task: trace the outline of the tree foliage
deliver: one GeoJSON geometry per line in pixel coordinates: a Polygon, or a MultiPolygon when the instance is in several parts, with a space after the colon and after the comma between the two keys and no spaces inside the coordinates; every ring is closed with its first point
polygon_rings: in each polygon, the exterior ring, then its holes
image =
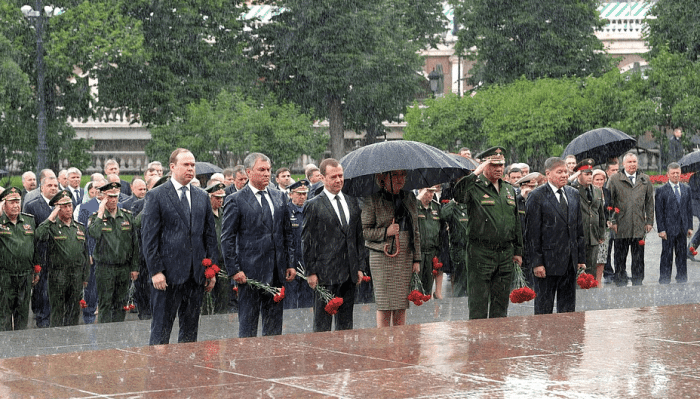
{"type": "Polygon", "coordinates": [[[249,152],[262,152],[269,156],[276,167],[290,167],[302,152],[313,157],[320,157],[327,145],[327,136],[324,132],[313,130],[313,121],[299,111],[298,107],[292,104],[278,104],[273,96],[268,96],[262,103],[237,92],[232,93],[222,90],[213,102],[205,99],[187,106],[187,112],[183,117],[166,125],[158,126],[152,130],[152,138],[146,149],[148,156],[153,159],[167,159],[173,148],[184,147],[192,151],[198,161],[208,161],[224,167],[241,162],[249,152]]]}
{"type": "Polygon", "coordinates": [[[697,22],[700,18],[700,4],[692,0],[665,0],[655,2],[650,9],[646,20],[647,26],[644,36],[650,49],[649,58],[655,58],[663,48],[673,54],[681,54],[691,61],[697,61],[700,56],[700,27],[697,22]]]}
{"type": "Polygon", "coordinates": [[[565,2],[554,0],[452,0],[460,26],[456,51],[477,62],[470,72],[470,85],[511,83],[523,76],[530,80],[545,78],[599,76],[615,67],[603,49],[603,44],[594,36],[594,29],[602,27],[604,23],[600,18],[596,8],[598,2],[594,0],[584,0],[565,2]]]}
{"type": "Polygon", "coordinates": [[[255,56],[260,58],[264,66],[263,72],[267,82],[280,97],[300,104],[304,110],[313,111],[316,117],[330,119],[331,155],[338,158],[344,155],[343,140],[346,123],[358,128],[375,127],[384,120],[396,120],[400,113],[412,100],[420,88],[419,72],[423,62],[416,52],[423,46],[435,41],[435,34],[443,30],[442,4],[432,1],[378,0],[329,0],[321,2],[310,0],[287,0],[275,2],[286,10],[274,18],[271,23],[260,26],[255,33],[261,40],[261,46],[254,48],[255,56]]]}

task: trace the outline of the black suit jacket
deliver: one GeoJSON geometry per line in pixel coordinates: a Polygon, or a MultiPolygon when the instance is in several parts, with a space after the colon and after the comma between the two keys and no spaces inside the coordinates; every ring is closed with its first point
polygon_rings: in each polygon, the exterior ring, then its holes
{"type": "Polygon", "coordinates": [[[199,188],[191,186],[191,218],[187,220],[178,195],[171,179],[146,194],[141,229],[144,255],[150,276],[164,272],[167,284],[181,284],[187,281],[192,267],[195,281],[200,284],[204,283],[204,269],[201,263],[204,258],[210,258],[214,263],[218,262],[218,244],[214,219],[208,194],[199,188]]]}
{"type": "Polygon", "coordinates": [[[322,192],[306,203],[304,210],[304,222],[302,228],[302,235],[304,258],[307,275],[316,274],[321,285],[341,284],[350,279],[356,284],[358,279],[358,271],[364,271],[364,240],[361,217],[361,211],[355,199],[343,194],[349,209],[350,217],[347,222],[347,226],[342,227],[340,220],[326,193],[322,192]]]}
{"type": "Polygon", "coordinates": [[[288,199],[285,193],[268,186],[268,190],[274,209],[272,227],[264,224],[261,206],[250,188],[247,184],[244,188],[226,197],[223,215],[221,245],[227,271],[231,277],[241,271],[248,277],[267,284],[273,284],[275,271],[279,283],[283,283],[285,279],[286,269],[295,267],[292,263],[294,253],[292,228],[288,215],[288,199]]]}
{"type": "Polygon", "coordinates": [[[526,239],[527,251],[531,267],[544,266],[547,276],[561,276],[565,274],[567,269],[586,262],[585,247],[579,191],[569,186],[563,186],[568,202],[568,214],[564,215],[557,199],[549,184],[545,184],[531,191],[527,199],[526,206],[526,239]]]}
{"type": "Polygon", "coordinates": [[[657,229],[658,232],[666,232],[668,238],[684,235],[693,228],[691,197],[690,189],[687,185],[680,183],[681,201],[679,205],[670,183],[667,183],[656,189],[655,198],[655,206],[657,229]]]}
{"type": "Polygon", "coordinates": [[[46,220],[53,210],[44,199],[41,195],[39,197],[32,200],[28,203],[26,205],[24,212],[33,215],[37,226],[46,220]]]}

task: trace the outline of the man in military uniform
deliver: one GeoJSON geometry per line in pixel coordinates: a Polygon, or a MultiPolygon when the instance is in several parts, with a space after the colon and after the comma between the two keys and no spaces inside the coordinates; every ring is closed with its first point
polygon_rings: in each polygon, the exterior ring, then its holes
{"type": "Polygon", "coordinates": [[[21,190],[15,187],[10,187],[0,194],[0,202],[5,201],[0,211],[0,330],[2,331],[26,329],[28,324],[29,304],[32,283],[36,284],[40,276],[33,273],[33,267],[36,263],[35,252],[35,224],[34,217],[28,214],[21,213],[21,190]]]}
{"type": "MultiPolygon", "coordinates": [[[[213,314],[223,314],[228,313],[229,309],[229,303],[232,292],[231,282],[225,277],[221,277],[217,276],[217,280],[216,284],[211,292],[205,295],[201,313],[202,315],[213,314]],[[208,302],[211,297],[213,303],[208,302]]],[[[221,234],[223,215],[223,202],[226,195],[225,193],[226,185],[217,181],[212,181],[205,190],[209,195],[215,222],[216,235],[218,244],[218,259],[223,259],[221,252],[221,234]]],[[[225,274],[225,267],[221,261],[219,266],[225,274]]]]}
{"type": "Polygon", "coordinates": [[[47,241],[47,258],[44,266],[48,269],[49,301],[51,306],[50,321],[50,327],[75,325],[79,324],[80,309],[79,302],[82,297],[82,288],[86,286],[89,273],[89,263],[87,254],[86,233],[85,227],[72,219],[73,207],[72,196],[68,189],[64,189],[56,194],[51,200],[49,205],[54,207],[52,212],[45,221],[38,226],[36,230],[37,241],[47,241]]]}
{"type": "Polygon", "coordinates": [[[460,180],[455,189],[455,199],[459,202],[466,204],[469,216],[470,250],[468,276],[469,315],[470,319],[506,317],[515,263],[522,266],[523,240],[520,220],[513,187],[502,180],[505,161],[505,150],[501,147],[493,147],[477,155],[483,161],[473,173],[460,180]]]}
{"type": "Polygon", "coordinates": [[[444,269],[437,270],[437,275],[433,275],[433,258],[437,257],[444,267],[449,264],[448,246],[447,225],[440,217],[440,207],[438,203],[433,200],[436,189],[435,187],[420,189],[417,199],[417,212],[421,244],[421,254],[422,258],[421,262],[420,277],[423,289],[425,294],[432,294],[434,280],[437,284],[435,294],[435,299],[443,299],[441,291],[442,281],[444,269]]]}
{"type": "Polygon", "coordinates": [[[469,239],[467,204],[457,202],[453,200],[447,200],[440,212],[440,216],[448,225],[450,263],[452,272],[451,281],[453,292],[453,297],[463,297],[467,296],[467,288],[468,284],[467,275],[467,259],[469,239]]]}
{"type": "Polygon", "coordinates": [[[89,233],[97,242],[93,253],[99,305],[98,322],[103,323],[123,321],[126,313],[123,308],[127,303],[130,280],[134,280],[138,277],[139,263],[139,247],[133,217],[130,212],[117,207],[120,190],[120,182],[112,182],[104,185],[100,189],[106,196],[100,204],[97,212],[90,217],[88,224],[89,233]]]}
{"type": "Polygon", "coordinates": [[[603,241],[606,225],[606,218],[604,204],[603,194],[601,189],[592,185],[592,181],[593,167],[595,162],[592,158],[588,158],[581,161],[575,166],[574,171],[578,173],[577,180],[571,185],[578,189],[580,197],[580,204],[582,215],[582,219],[586,249],[586,265],[587,271],[595,276],[599,274],[602,278],[604,264],[600,265],[600,273],[597,272],[597,263],[599,245],[603,241]]]}
{"type": "MultiPolygon", "coordinates": [[[[288,208],[290,221],[293,233],[295,256],[294,265],[298,267],[300,265],[304,266],[302,244],[302,227],[304,220],[304,208],[311,183],[306,178],[294,183],[289,187],[290,191],[289,195],[290,201],[288,208]]],[[[297,276],[294,280],[285,283],[285,298],[283,302],[285,309],[302,308],[312,307],[314,302],[314,292],[302,278],[297,276]]]]}

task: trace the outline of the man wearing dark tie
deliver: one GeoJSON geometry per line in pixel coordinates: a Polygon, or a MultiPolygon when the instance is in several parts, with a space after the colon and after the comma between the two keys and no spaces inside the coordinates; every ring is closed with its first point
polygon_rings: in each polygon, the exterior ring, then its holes
{"type": "MultiPolygon", "coordinates": [[[[58,181],[55,175],[46,174],[44,178],[41,180],[40,195],[25,205],[24,212],[33,216],[37,226],[44,222],[52,212],[53,207],[49,205],[50,200],[58,193],[58,181]]],[[[50,323],[50,305],[48,295],[48,268],[42,267],[39,280],[32,292],[32,310],[35,314],[36,318],[36,325],[40,328],[49,327],[50,323]]],[[[36,249],[39,259],[43,262],[45,261],[46,243],[38,243],[36,249]]]]}
{"type": "Polygon", "coordinates": [[[294,255],[292,229],[288,215],[288,200],[286,194],[278,190],[269,188],[271,165],[269,158],[262,153],[250,153],[243,162],[250,181],[247,186],[226,198],[222,231],[222,249],[227,271],[239,285],[239,337],[252,337],[257,336],[258,319],[262,316],[262,336],[282,334],[283,303],[274,301],[272,296],[246,284],[247,277],[275,287],[282,287],[284,281],[292,281],[296,274],[292,261],[294,255]]]}
{"type": "MultiPolygon", "coordinates": [[[[343,303],[339,308],[335,318],[336,330],[353,329],[353,310],[355,299],[355,286],[360,283],[364,273],[364,240],[360,209],[355,199],[344,195],[341,191],[344,184],[343,168],[336,159],[329,158],[321,161],[320,170],[323,176],[324,190],[306,204],[302,234],[304,257],[309,286],[314,290],[318,283],[335,296],[343,299],[343,303]]],[[[314,309],[314,332],[331,331],[332,316],[324,310],[326,302],[316,293],[314,309]]]]}
{"type": "Polygon", "coordinates": [[[171,153],[169,164],[172,175],[170,180],[147,193],[142,218],[142,239],[144,256],[153,285],[151,295],[152,317],[149,345],[168,344],[175,317],[179,318],[179,330],[178,343],[197,341],[198,324],[204,290],[211,291],[217,278],[205,279],[202,260],[209,257],[215,264],[217,260],[217,243],[215,223],[208,195],[202,190],[189,184],[195,176],[195,157],[188,149],[179,148],[171,153]]]}
{"type": "Polygon", "coordinates": [[[83,194],[81,186],[80,186],[82,174],[80,170],[74,167],[72,167],[67,170],[68,182],[68,187],[65,187],[72,193],[72,201],[74,209],[78,207],[82,202],[83,198],[83,194]]]}
{"type": "Polygon", "coordinates": [[[671,281],[673,257],[675,251],[676,265],[676,282],[684,284],[687,280],[687,267],[686,248],[687,238],[692,237],[692,209],[690,195],[690,189],[688,185],[680,183],[681,168],[678,163],[674,162],[668,165],[668,182],[655,190],[655,207],[658,235],[662,240],[662,251],[660,261],[660,267],[659,284],[667,284],[671,281]]]}
{"type": "Polygon", "coordinates": [[[548,183],[536,188],[529,194],[526,204],[526,242],[528,256],[533,267],[534,287],[536,293],[534,314],[552,314],[555,297],[557,302],[557,313],[575,312],[577,270],[585,267],[586,252],[579,193],[574,187],[567,186],[568,172],[567,165],[563,159],[554,157],[545,160],[545,169],[548,183]]]}

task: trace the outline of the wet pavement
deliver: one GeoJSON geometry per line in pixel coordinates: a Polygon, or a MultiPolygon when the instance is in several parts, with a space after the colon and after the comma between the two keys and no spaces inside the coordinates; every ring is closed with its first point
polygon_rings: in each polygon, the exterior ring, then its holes
{"type": "Polygon", "coordinates": [[[311,309],[286,310],[282,336],[237,339],[237,314],[202,316],[198,343],[147,347],[150,321],[137,321],[132,313],[126,322],[0,333],[0,397],[62,398],[67,397],[149,398],[212,397],[397,397],[558,398],[697,397],[700,386],[700,304],[700,262],[688,262],[689,283],[658,285],[658,260],[661,244],[655,232],[647,237],[646,277],[642,286],[617,287],[606,283],[601,289],[577,290],[577,313],[533,316],[532,302],[509,306],[509,318],[468,321],[467,298],[450,298],[449,282],[444,285],[446,298],[408,309],[407,326],[376,330],[374,304],[360,304],[355,307],[355,331],[311,334],[311,309]]]}

